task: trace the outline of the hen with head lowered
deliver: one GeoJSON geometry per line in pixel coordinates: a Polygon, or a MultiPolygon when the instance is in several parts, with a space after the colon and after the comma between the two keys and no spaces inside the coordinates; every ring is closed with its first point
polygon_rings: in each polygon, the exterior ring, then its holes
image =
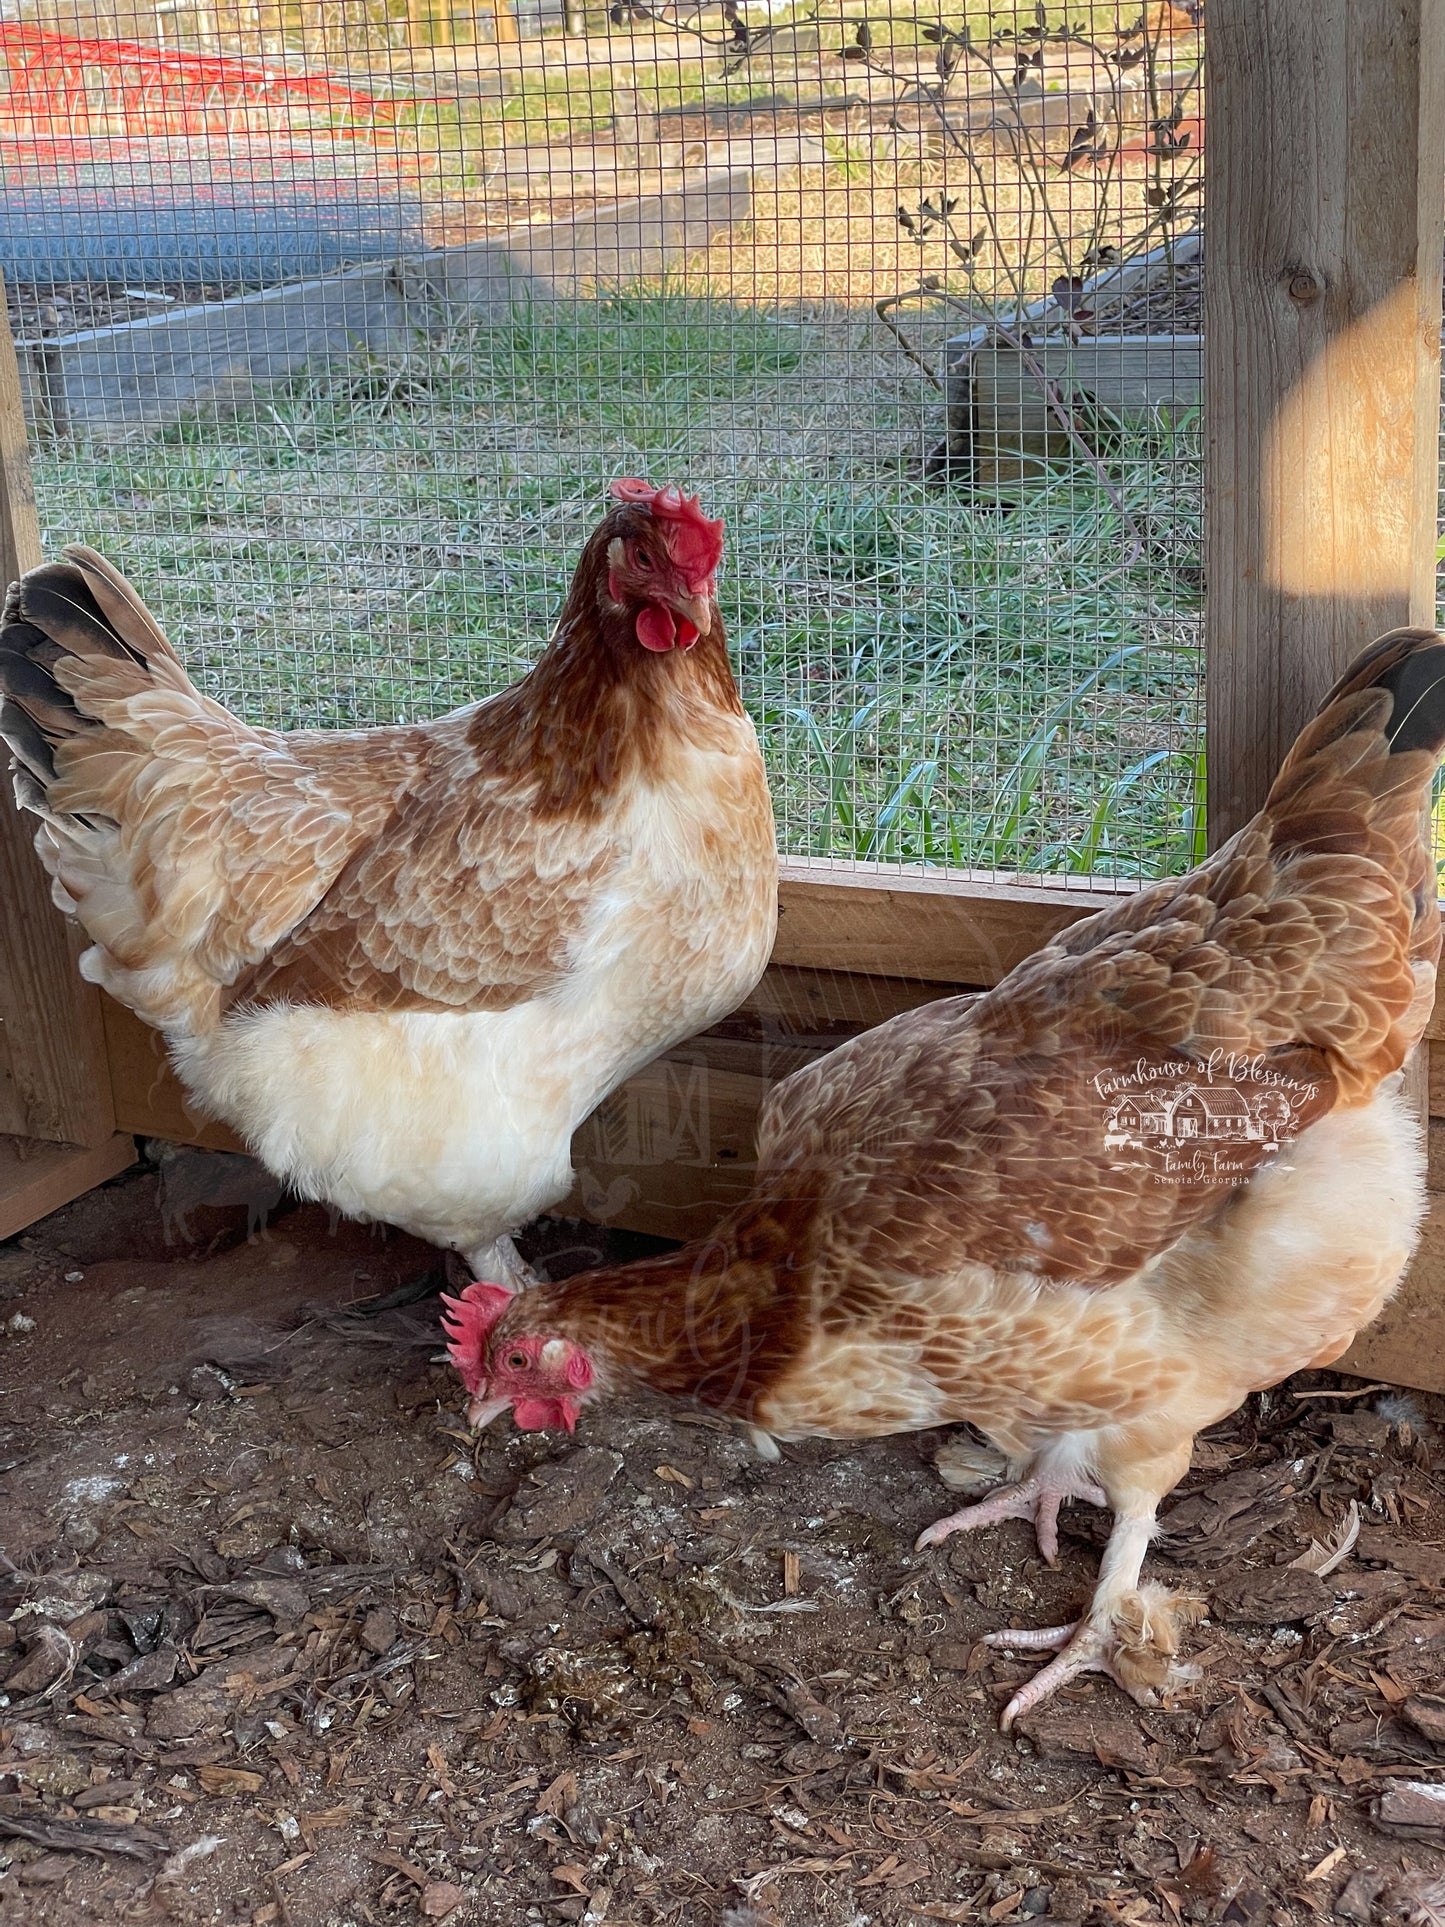
{"type": "Polygon", "coordinates": [[[1445,637],[1400,630],[1370,648],[1336,686],[1291,751],[1261,813],[1192,875],[1157,883],[1070,928],[985,995],[928,1004],[852,1040],[777,1086],[761,1114],[756,1186],[703,1243],[635,1265],[581,1275],[518,1299],[497,1283],[476,1283],[449,1306],[451,1349],[479,1423],[510,1407],[521,1427],[572,1426],[590,1398],[639,1387],[686,1399],[785,1439],[866,1437],[972,1421],[1008,1461],[1000,1491],[924,1532],[920,1546],[1006,1518],[1030,1518],[1052,1562],[1060,1504],[1071,1497],[1111,1506],[1115,1520],[1090,1608],[1075,1624],[995,1639],[1058,1653],[1009,1703],[1005,1724],[1079,1672],[1102,1669],[1142,1698],[1171,1683],[1191,1604],[1140,1578],[1159,1503],[1189,1467],[1195,1433],[1295,1370],[1335,1360],[1393,1292],[1414,1244],[1425,1195],[1421,1131],[1402,1100],[1398,1073],[1430,1017],[1441,938],[1428,805],[1445,734],[1445,637]]]}
{"type": "Polygon", "coordinates": [[[777,871],[772,811],[755,733],[738,697],[714,593],[723,529],[678,491],[625,480],[585,546],[554,634],[530,674],[500,694],[427,723],[333,732],[255,729],[201,694],[130,585],[94,551],[75,547],[12,587],[0,636],[0,727],[15,757],[17,801],[42,819],[35,843],[59,903],[90,936],[81,971],[162,1033],[187,1090],[299,1193],[460,1251],[480,1274],[525,1279],[509,1233],[569,1191],[571,1134],[609,1091],[658,1053],[730,1011],[762,975],[775,933],[777,871]]]}

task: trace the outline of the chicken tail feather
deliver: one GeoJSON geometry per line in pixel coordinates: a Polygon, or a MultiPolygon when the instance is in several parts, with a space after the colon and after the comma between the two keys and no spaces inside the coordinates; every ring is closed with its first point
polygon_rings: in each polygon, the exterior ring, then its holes
{"type": "Polygon", "coordinates": [[[8,590],[0,622],[0,734],[13,756],[16,804],[40,818],[34,846],[51,879],[53,899],[61,910],[77,917],[93,944],[80,961],[81,972],[161,1028],[186,1028],[215,1003],[217,973],[201,949],[209,932],[224,949],[227,901],[212,844],[197,831],[204,823],[218,848],[219,755],[253,734],[196,690],[162,630],[123,577],[95,551],[76,545],[59,561],[34,568],[8,590]]]}
{"type": "Polygon", "coordinates": [[[1445,746],[1445,634],[1425,628],[1400,628],[1387,634],[1362,653],[1334,686],[1319,707],[1322,719],[1337,705],[1370,690],[1386,691],[1393,701],[1383,728],[1392,754],[1423,750],[1438,758],[1445,746]]]}
{"type": "MultiPolygon", "coordinates": [[[[1307,894],[1337,895],[1357,933],[1384,911],[1380,883],[1405,915],[1386,948],[1399,944],[1416,984],[1409,1009],[1391,1024],[1389,1049],[1361,1066],[1363,1092],[1419,1040],[1433,1004],[1441,937],[1431,804],[1434,780],[1445,745],[1445,635],[1422,628],[1400,628],[1370,645],[1335,683],[1287,756],[1261,814],[1274,858],[1307,894]]],[[[1367,996],[1383,994],[1385,970],[1382,952],[1356,985],[1350,958],[1338,957],[1341,981],[1350,980],[1352,1010],[1367,996]]]]}
{"type": "Polygon", "coordinates": [[[1420,870],[1430,852],[1428,813],[1434,776],[1445,744],[1445,635],[1426,629],[1404,628],[1391,632],[1362,653],[1331,689],[1291,749],[1269,793],[1263,814],[1272,822],[1274,850],[1342,854],[1350,836],[1384,837],[1411,870],[1420,870]]]}
{"type": "Polygon", "coordinates": [[[22,807],[43,810],[49,788],[57,779],[56,752],[69,740],[103,725],[104,719],[77,692],[93,690],[97,696],[113,698],[138,693],[154,681],[158,669],[168,684],[189,686],[174,650],[150,613],[118,571],[96,552],[77,544],[65,550],[66,560],[34,569],[8,590],[0,625],[0,729],[18,765],[17,798],[22,807]]]}

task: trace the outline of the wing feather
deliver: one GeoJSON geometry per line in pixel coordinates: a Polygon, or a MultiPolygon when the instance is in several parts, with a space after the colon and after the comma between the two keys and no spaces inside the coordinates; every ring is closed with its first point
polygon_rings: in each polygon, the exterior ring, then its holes
{"type": "Polygon", "coordinates": [[[1237,852],[1210,874],[1156,887],[1064,934],[985,997],[948,999],[899,1016],[788,1079],[773,1092],[760,1123],[760,1194],[813,1198],[835,1263],[823,1269],[835,1277],[940,1276],[970,1261],[1059,1281],[1104,1285],[1126,1279],[1215,1212],[1281,1147],[1338,1102],[1340,1047],[1387,1031],[1398,1015],[1388,965],[1399,949],[1398,895],[1378,901],[1379,925],[1371,930],[1371,878],[1337,918],[1289,898],[1262,850],[1237,852]],[[1195,1092],[1201,1105],[1238,1118],[1196,1158],[1190,1146],[1111,1144],[1121,1090],[1195,1092]],[[1386,985],[1375,999],[1339,988],[1342,942],[1359,958],[1346,973],[1356,982],[1378,955],[1386,985]],[[1267,1087],[1284,1093],[1288,1115],[1262,1136],[1244,1121],[1267,1087]]]}

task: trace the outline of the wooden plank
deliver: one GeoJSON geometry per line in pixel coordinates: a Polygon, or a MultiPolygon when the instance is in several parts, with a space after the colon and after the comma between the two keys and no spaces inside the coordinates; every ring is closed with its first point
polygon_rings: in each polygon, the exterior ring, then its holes
{"type": "Polygon", "coordinates": [[[155,1137],[214,1150],[245,1151],[248,1147],[227,1126],[206,1118],[192,1103],[172,1069],[160,1034],[108,996],[102,998],[105,1042],[118,1126],[141,1137],[155,1137]]]}
{"type": "Polygon", "coordinates": [[[54,1144],[6,1135],[0,1136],[0,1240],[10,1238],[91,1188],[120,1174],[136,1161],[136,1144],[129,1134],[120,1133],[90,1147],[54,1144]]]}
{"type": "Polygon", "coordinates": [[[774,964],[959,985],[991,985],[1068,925],[1132,893],[1137,886],[1126,880],[1100,878],[1009,880],[982,873],[962,875],[900,864],[863,865],[841,860],[789,858],[781,866],[779,930],[773,956],[774,964]]]}
{"type": "Polygon", "coordinates": [[[1069,401],[1095,405],[1122,417],[1139,416],[1162,404],[1193,405],[1202,395],[1203,344],[1201,335],[1164,335],[1085,339],[1076,345],[1056,338],[1035,342],[1029,351],[1030,366],[1018,350],[994,337],[974,355],[971,379],[976,425],[976,487],[981,488],[1042,478],[1049,462],[1070,456],[1074,446],[1048,400],[1039,374],[1069,401]]]}
{"type": "Polygon", "coordinates": [[[32,419],[105,437],[165,425],[202,406],[232,407],[305,368],[344,360],[362,350],[374,355],[414,341],[418,329],[506,316],[519,300],[543,300],[600,283],[664,273],[748,215],[751,175],[740,169],[711,173],[675,190],[630,200],[564,221],[521,226],[483,241],[420,253],[220,301],[189,306],[56,338],[26,343],[25,391],[32,419]]]}
{"type": "MultiPolygon", "coordinates": [[[[823,859],[784,859],[781,876],[779,935],[772,966],[718,1034],[756,1038],[780,1047],[833,1042],[959,988],[988,987],[1071,923],[1132,892],[1127,880],[1073,878],[1018,882],[988,876],[971,879],[904,865],[860,865],[823,859]]],[[[220,1125],[204,1124],[188,1111],[158,1038],[130,1014],[103,1000],[117,1119],[126,1129],[229,1149],[236,1143],[220,1125]]],[[[1429,1108],[1445,1117],[1445,1068],[1437,1054],[1429,1108]]],[[[1444,987],[1426,1035],[1445,1037],[1444,987]]]]}
{"type": "Polygon", "coordinates": [[[557,1212],[682,1241],[707,1234],[725,1211],[748,1194],[756,1167],[755,1124],[771,1082],[767,1078],[666,1058],[636,1076],[607,1099],[574,1137],[573,1154],[578,1183],[557,1212]]]}
{"type": "Polygon", "coordinates": [[[812,1045],[821,1048],[880,1024],[903,1011],[957,992],[958,985],[921,979],[852,974],[841,970],[805,969],[774,963],[734,1014],[714,1029],[718,1032],[748,1034],[784,1044],[812,1045]]]}
{"type": "MultiPolygon", "coordinates": [[[[797,1067],[797,1048],[823,1048],[906,1009],[959,989],[990,985],[1068,924],[1132,891],[1128,882],[1079,878],[1032,884],[981,877],[972,880],[902,865],[863,866],[821,859],[786,859],[782,865],[780,929],[774,964],[737,1013],[716,1029],[715,1038],[753,1040],[773,1050],[772,1076],[797,1067]]],[[[126,1130],[217,1148],[241,1148],[225,1127],[206,1122],[190,1107],[157,1034],[108,998],[102,1000],[116,1117],[126,1130]]],[[[715,1041],[704,1054],[714,1069],[726,1068],[726,1054],[715,1041]]]]}
{"type": "Polygon", "coordinates": [[[1211,135],[1204,160],[1210,243],[1204,293],[1206,417],[1206,657],[1210,833],[1217,844],[1258,807],[1287,747],[1334,676],[1372,638],[1402,622],[1434,623],[1442,248],[1445,213],[1445,0],[1320,0],[1305,9],[1288,0],[1212,0],[1206,48],[1211,135]]]}
{"type": "Polygon", "coordinates": [[[1432,1052],[1430,1040],[1425,1039],[1413,1051],[1403,1067],[1404,1095],[1411,1111],[1423,1128],[1427,1126],[1430,1113],[1430,1099],[1432,1052]]]}
{"type": "MultiPolygon", "coordinates": [[[[34,820],[21,815],[7,795],[0,799],[0,1035],[0,1131],[53,1142],[102,1148],[115,1132],[97,992],[81,980],[76,969],[77,939],[51,901],[48,881],[33,851],[34,820]]],[[[0,313],[0,577],[6,585],[42,558],[14,345],[7,317],[0,313]]]]}

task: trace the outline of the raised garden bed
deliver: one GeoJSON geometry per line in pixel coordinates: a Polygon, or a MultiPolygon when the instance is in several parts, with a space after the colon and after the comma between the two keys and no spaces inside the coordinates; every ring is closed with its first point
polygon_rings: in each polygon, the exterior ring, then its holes
{"type": "Polygon", "coordinates": [[[1163,406],[1196,406],[1202,395],[1202,236],[1198,231],[1088,280],[1076,305],[1090,308],[1097,333],[1064,332],[1065,313],[1051,296],[1035,303],[1020,316],[1009,342],[988,325],[952,339],[947,346],[947,445],[950,476],[980,493],[1009,492],[1044,478],[1075,443],[1055,404],[1065,404],[1077,420],[1101,413],[1126,421],[1163,406]]]}
{"type": "Polygon", "coordinates": [[[42,331],[39,303],[32,308],[38,332],[21,334],[16,345],[30,422],[47,433],[115,434],[160,427],[205,404],[239,405],[268,383],[359,353],[375,355],[409,344],[422,331],[509,312],[516,304],[659,276],[747,217],[751,177],[735,171],[701,177],[695,184],[603,208],[569,221],[529,224],[465,246],[440,248],[218,302],[174,307],[72,332],[42,331]]]}

